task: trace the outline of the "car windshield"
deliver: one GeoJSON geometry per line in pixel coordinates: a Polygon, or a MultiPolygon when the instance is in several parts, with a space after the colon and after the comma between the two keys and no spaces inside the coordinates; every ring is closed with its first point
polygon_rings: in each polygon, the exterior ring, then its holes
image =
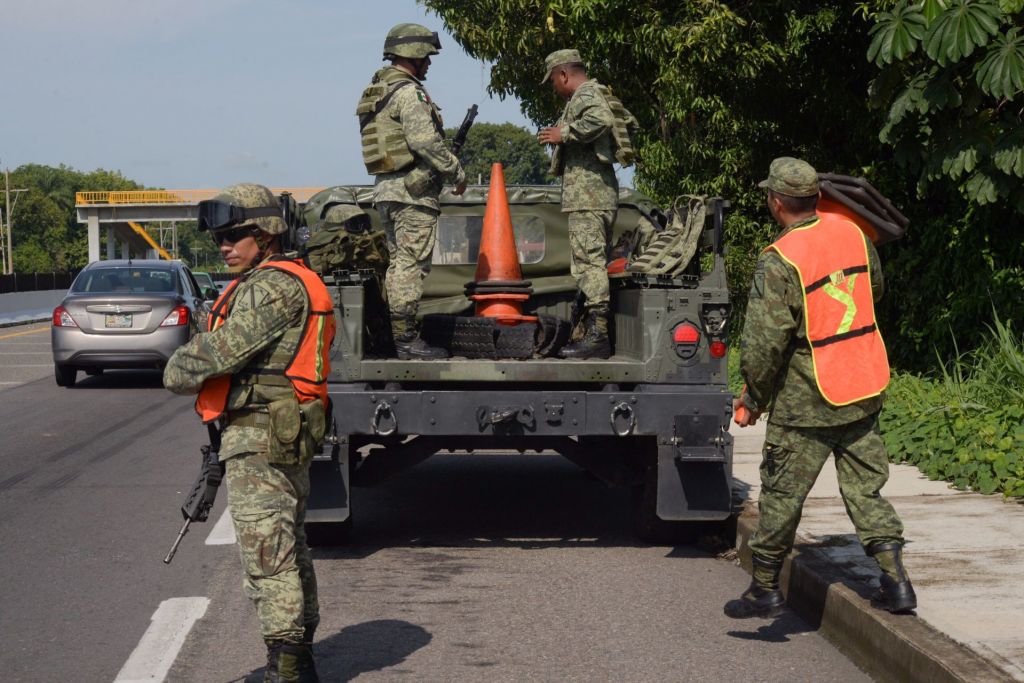
{"type": "Polygon", "coordinates": [[[78,293],[167,293],[176,291],[176,278],[174,272],[167,269],[124,266],[120,267],[105,267],[90,269],[82,273],[74,282],[71,291],[78,293]]]}
{"type": "Polygon", "coordinates": [[[204,288],[217,288],[210,274],[203,272],[193,272],[193,275],[199,285],[204,288]]]}

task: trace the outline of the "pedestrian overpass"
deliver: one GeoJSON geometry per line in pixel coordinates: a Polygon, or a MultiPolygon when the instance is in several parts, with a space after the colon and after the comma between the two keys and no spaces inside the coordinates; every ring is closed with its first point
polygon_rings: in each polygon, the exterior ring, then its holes
{"type": "MultiPolygon", "coordinates": [[[[169,259],[177,257],[176,223],[182,221],[195,221],[197,217],[197,206],[200,201],[213,198],[220,192],[214,189],[181,190],[84,191],[76,193],[76,207],[77,221],[86,225],[88,232],[88,261],[93,262],[101,259],[101,227],[105,233],[105,258],[158,258],[169,259]],[[143,225],[156,222],[170,225],[169,229],[161,229],[159,239],[154,239],[143,225]],[[163,244],[166,231],[170,233],[167,245],[163,244]]],[[[272,190],[275,196],[288,191],[300,204],[305,202],[322,188],[277,188],[272,190]]]]}

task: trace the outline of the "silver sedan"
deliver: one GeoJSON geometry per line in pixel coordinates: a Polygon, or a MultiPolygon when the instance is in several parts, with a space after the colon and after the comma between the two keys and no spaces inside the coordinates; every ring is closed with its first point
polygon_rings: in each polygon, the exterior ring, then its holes
{"type": "Polygon", "coordinates": [[[109,260],[90,263],[76,278],[62,303],[54,309],[51,332],[56,383],[65,387],[74,385],[78,369],[89,374],[99,374],[106,368],[162,368],[173,352],[206,324],[210,304],[188,268],[180,261],[148,260],[109,260]]]}

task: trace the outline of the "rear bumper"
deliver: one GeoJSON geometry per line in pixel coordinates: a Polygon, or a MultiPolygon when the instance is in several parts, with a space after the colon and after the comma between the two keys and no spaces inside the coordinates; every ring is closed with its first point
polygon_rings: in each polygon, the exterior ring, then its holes
{"type": "Polygon", "coordinates": [[[504,448],[502,440],[512,437],[576,436],[657,436],[662,444],[683,446],[693,458],[723,459],[722,448],[716,441],[727,430],[731,409],[731,395],[726,388],[673,385],[639,385],[631,391],[545,390],[371,390],[362,385],[330,384],[329,388],[340,433],[384,437],[408,435],[496,437],[494,448],[504,448]]]}
{"type": "Polygon", "coordinates": [[[52,327],[51,332],[52,350],[55,363],[64,365],[108,367],[153,367],[165,364],[176,349],[189,339],[189,326],[177,326],[158,329],[148,334],[87,334],[76,328],[52,327]]]}

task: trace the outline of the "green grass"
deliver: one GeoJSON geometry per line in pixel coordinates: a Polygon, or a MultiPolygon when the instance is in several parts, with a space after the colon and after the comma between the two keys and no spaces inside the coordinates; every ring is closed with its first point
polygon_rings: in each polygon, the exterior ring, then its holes
{"type": "Polygon", "coordinates": [[[913,463],[932,479],[949,481],[962,490],[970,489],[987,494],[1000,492],[1009,497],[1024,497],[1024,341],[1010,326],[996,319],[989,342],[978,348],[939,365],[940,369],[933,378],[898,373],[893,377],[881,417],[882,432],[892,461],[913,463]]]}

